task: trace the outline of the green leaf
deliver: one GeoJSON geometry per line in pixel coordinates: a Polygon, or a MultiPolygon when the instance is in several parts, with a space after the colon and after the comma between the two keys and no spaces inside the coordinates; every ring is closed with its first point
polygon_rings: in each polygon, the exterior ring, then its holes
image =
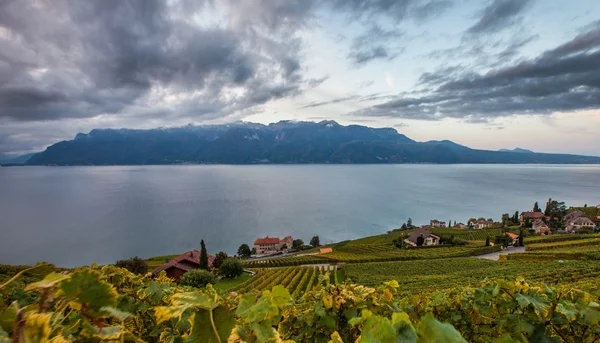
{"type": "Polygon", "coordinates": [[[280,308],[281,308],[291,300],[291,297],[289,291],[284,287],[280,285],[276,285],[278,286],[273,287],[271,293],[271,299],[274,305],[275,305],[280,308]]]}
{"type": "Polygon", "coordinates": [[[184,312],[190,308],[189,306],[158,306],[154,308],[155,314],[157,320],[157,324],[167,321],[174,318],[178,318],[180,321],[184,312]]]}
{"type": "Polygon", "coordinates": [[[542,318],[546,318],[548,316],[550,308],[550,304],[542,299],[538,297],[534,297],[524,294],[516,294],[515,297],[521,307],[525,308],[531,305],[534,309],[537,315],[542,318]]]}
{"type": "Polygon", "coordinates": [[[392,324],[396,331],[398,338],[398,342],[408,343],[417,342],[417,335],[410,319],[407,313],[401,312],[395,312],[392,316],[392,324]]]}
{"type": "Polygon", "coordinates": [[[521,343],[521,341],[516,340],[511,337],[510,335],[506,334],[503,335],[494,341],[494,343],[521,343]]]}
{"type": "Polygon", "coordinates": [[[555,312],[559,313],[565,316],[567,320],[572,321],[576,321],[578,312],[576,308],[573,304],[569,304],[563,301],[562,301],[555,307],[555,312]]]}
{"type": "Polygon", "coordinates": [[[106,306],[101,308],[101,311],[104,312],[108,313],[110,316],[115,318],[122,322],[123,321],[124,321],[128,318],[133,317],[133,315],[127,312],[121,311],[115,308],[106,306]]]}
{"type": "Polygon", "coordinates": [[[543,324],[539,324],[537,325],[536,325],[535,329],[530,339],[531,342],[540,343],[561,343],[561,340],[557,337],[548,337],[546,334],[546,326],[543,324]]]}
{"type": "MultiPolygon", "coordinates": [[[[186,342],[218,342],[219,340],[215,335],[210,319],[209,311],[204,310],[200,310],[195,313],[191,332],[186,342]]],[[[221,306],[213,310],[213,319],[216,326],[219,337],[222,342],[226,342],[231,332],[235,325],[235,319],[230,311],[221,306]]]]}
{"type": "Polygon", "coordinates": [[[418,337],[417,342],[422,343],[433,343],[437,342],[454,343],[468,343],[461,335],[451,324],[441,323],[434,318],[432,314],[426,314],[418,325],[417,334],[418,337]]]}
{"type": "Polygon", "coordinates": [[[185,293],[179,293],[172,296],[171,301],[173,306],[182,306],[195,307],[207,310],[211,310],[215,308],[221,304],[221,300],[218,294],[214,294],[195,292],[187,292],[185,293]]]}
{"type": "Polygon", "coordinates": [[[0,329],[2,329],[6,331],[6,332],[10,332],[12,329],[16,321],[17,317],[18,308],[18,304],[15,300],[10,306],[8,306],[0,316],[0,329]]]}
{"type": "Polygon", "coordinates": [[[24,290],[29,291],[42,288],[49,288],[53,287],[58,283],[63,281],[69,279],[69,275],[62,274],[53,272],[47,275],[43,280],[27,285],[24,290]]]}
{"type": "Polygon", "coordinates": [[[101,274],[97,271],[88,269],[85,269],[74,272],[69,279],[65,280],[61,283],[61,290],[70,301],[72,306],[76,309],[80,310],[90,317],[98,317],[102,316],[101,309],[106,306],[111,307],[116,307],[118,294],[113,286],[101,280],[101,274]]]}
{"type": "Polygon", "coordinates": [[[10,340],[7,333],[0,327],[0,343],[12,343],[12,342],[11,338],[10,340]]]}
{"type": "Polygon", "coordinates": [[[394,327],[391,323],[389,319],[381,316],[372,315],[367,318],[364,321],[362,332],[360,338],[360,343],[381,342],[397,342],[396,337],[396,332],[394,327]]]}
{"type": "Polygon", "coordinates": [[[334,332],[334,333],[330,335],[331,339],[328,343],[344,343],[341,337],[337,331],[334,332]]]}

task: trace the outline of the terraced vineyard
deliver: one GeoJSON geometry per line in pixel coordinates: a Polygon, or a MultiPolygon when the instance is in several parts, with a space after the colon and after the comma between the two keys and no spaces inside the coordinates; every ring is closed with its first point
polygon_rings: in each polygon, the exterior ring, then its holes
{"type": "Polygon", "coordinates": [[[456,258],[447,260],[425,261],[412,261],[356,264],[349,264],[342,266],[346,276],[354,282],[367,285],[377,285],[392,279],[399,281],[401,291],[412,293],[418,293],[455,287],[457,285],[475,285],[487,278],[510,278],[523,277],[529,280],[542,281],[554,284],[556,283],[567,284],[589,280],[594,280],[600,276],[600,264],[593,261],[571,261],[567,262],[549,261],[543,263],[520,261],[507,261],[501,262],[467,258],[456,258]]]}
{"type": "Polygon", "coordinates": [[[319,275],[325,277],[328,272],[329,283],[335,283],[336,275],[334,268],[318,267],[285,267],[279,268],[259,269],[254,277],[246,282],[241,284],[230,290],[240,293],[245,293],[253,291],[261,291],[270,289],[276,285],[280,285],[284,287],[293,295],[300,296],[305,292],[310,290],[319,283],[319,275]]]}
{"type": "Polygon", "coordinates": [[[251,260],[247,260],[243,262],[243,266],[247,268],[270,268],[274,267],[297,266],[309,264],[320,264],[325,263],[322,258],[317,257],[316,258],[314,254],[309,256],[294,256],[275,258],[261,259],[251,260]]]}
{"type": "Polygon", "coordinates": [[[528,245],[525,253],[511,254],[507,256],[507,260],[522,261],[540,261],[563,260],[600,260],[600,238],[581,238],[575,239],[528,245]]]}

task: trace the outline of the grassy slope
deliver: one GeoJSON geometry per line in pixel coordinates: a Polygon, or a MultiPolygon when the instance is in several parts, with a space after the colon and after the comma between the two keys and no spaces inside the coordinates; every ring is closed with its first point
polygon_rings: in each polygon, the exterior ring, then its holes
{"type": "Polygon", "coordinates": [[[230,289],[249,280],[253,278],[253,276],[247,273],[243,273],[242,275],[234,279],[222,279],[217,282],[214,286],[215,290],[225,291],[230,289]]]}

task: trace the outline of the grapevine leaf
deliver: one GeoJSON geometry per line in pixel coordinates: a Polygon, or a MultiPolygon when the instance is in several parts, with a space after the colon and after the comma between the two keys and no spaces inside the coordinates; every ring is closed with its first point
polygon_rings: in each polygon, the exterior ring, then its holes
{"type": "Polygon", "coordinates": [[[49,340],[52,330],[49,324],[51,319],[52,315],[51,313],[28,313],[26,317],[25,326],[25,342],[44,342],[49,340]]]}
{"type": "Polygon", "coordinates": [[[545,318],[549,313],[550,307],[548,303],[536,297],[531,296],[524,294],[516,294],[515,297],[521,307],[526,308],[531,304],[538,316],[545,318]]]}
{"type": "Polygon", "coordinates": [[[333,299],[332,295],[328,295],[324,297],[323,296],[322,302],[323,300],[324,307],[327,309],[331,309],[333,305],[333,299]]]}
{"type": "Polygon", "coordinates": [[[407,313],[401,312],[395,312],[392,316],[392,324],[397,332],[398,340],[403,343],[416,342],[417,336],[413,325],[407,313]]]}
{"type": "Polygon", "coordinates": [[[561,343],[561,340],[557,337],[548,337],[546,334],[546,326],[543,324],[537,324],[530,340],[531,342],[542,343],[561,343]]]}
{"type": "MultiPolygon", "coordinates": [[[[212,328],[209,311],[204,310],[200,310],[195,313],[193,320],[193,324],[191,332],[186,342],[218,342],[219,340],[215,335],[214,331],[212,328]]],[[[213,319],[216,324],[217,331],[222,342],[226,342],[235,325],[235,319],[230,311],[223,307],[220,306],[213,310],[213,319]]]]}
{"type": "Polygon", "coordinates": [[[399,282],[398,284],[397,280],[390,280],[392,281],[384,282],[384,286],[395,289],[399,288],[399,282]]]}
{"type": "Polygon", "coordinates": [[[13,326],[17,319],[18,305],[16,301],[11,304],[11,306],[8,306],[0,316],[0,330],[3,329],[8,332],[12,331],[13,326]]]}
{"type": "Polygon", "coordinates": [[[127,312],[122,311],[112,307],[106,306],[101,308],[101,311],[106,313],[122,322],[128,318],[132,317],[133,315],[127,312]]]}
{"type": "Polygon", "coordinates": [[[184,293],[180,293],[173,295],[172,300],[172,304],[175,306],[181,306],[196,307],[207,310],[211,310],[215,308],[220,305],[220,300],[218,294],[212,294],[196,292],[188,292],[184,293]]]}
{"type": "Polygon", "coordinates": [[[7,333],[0,327],[0,343],[10,343],[13,341],[11,340],[10,340],[7,333]]]}
{"type": "Polygon", "coordinates": [[[190,306],[158,306],[154,308],[155,314],[157,320],[157,324],[164,322],[173,318],[177,318],[180,320],[183,314],[190,306]]]}
{"type": "Polygon", "coordinates": [[[24,291],[28,291],[43,288],[49,288],[53,287],[58,283],[64,281],[62,280],[70,279],[68,275],[53,272],[49,274],[42,280],[34,283],[32,283],[25,287],[24,291]]]}
{"type": "Polygon", "coordinates": [[[365,319],[364,324],[360,338],[360,343],[391,342],[396,342],[396,334],[395,329],[387,318],[380,316],[372,315],[365,319]]]}
{"type": "Polygon", "coordinates": [[[61,283],[61,289],[65,296],[70,300],[73,307],[79,309],[83,312],[92,317],[100,317],[100,309],[105,306],[116,307],[118,294],[114,287],[100,279],[100,272],[87,269],[74,272],[69,279],[65,280],[61,283]]]}
{"type": "Polygon", "coordinates": [[[331,339],[328,343],[344,343],[341,337],[337,331],[330,335],[331,339]]]}
{"type": "Polygon", "coordinates": [[[577,319],[577,315],[578,311],[577,310],[573,304],[567,304],[566,302],[562,301],[556,306],[556,307],[555,311],[565,316],[567,320],[571,321],[575,321],[577,319]]]}
{"type": "Polygon", "coordinates": [[[520,341],[513,339],[510,335],[506,334],[503,335],[494,341],[494,343],[521,343],[520,341]]]}
{"type": "Polygon", "coordinates": [[[426,314],[418,325],[417,332],[418,338],[417,342],[422,343],[433,343],[437,342],[456,343],[468,343],[455,328],[451,324],[441,323],[434,318],[432,314],[426,314]]]}
{"type": "Polygon", "coordinates": [[[281,308],[291,300],[291,297],[289,291],[284,287],[280,285],[276,285],[278,286],[273,287],[271,293],[271,299],[274,305],[275,305],[280,308],[281,308]]]}

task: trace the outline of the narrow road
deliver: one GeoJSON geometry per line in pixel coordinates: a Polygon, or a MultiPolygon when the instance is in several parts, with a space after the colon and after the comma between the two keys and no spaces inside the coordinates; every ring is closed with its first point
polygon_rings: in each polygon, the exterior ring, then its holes
{"type": "Polygon", "coordinates": [[[525,252],[525,247],[510,247],[501,251],[482,255],[477,256],[473,256],[473,257],[483,259],[493,260],[497,261],[500,255],[504,255],[508,254],[525,252]]]}

